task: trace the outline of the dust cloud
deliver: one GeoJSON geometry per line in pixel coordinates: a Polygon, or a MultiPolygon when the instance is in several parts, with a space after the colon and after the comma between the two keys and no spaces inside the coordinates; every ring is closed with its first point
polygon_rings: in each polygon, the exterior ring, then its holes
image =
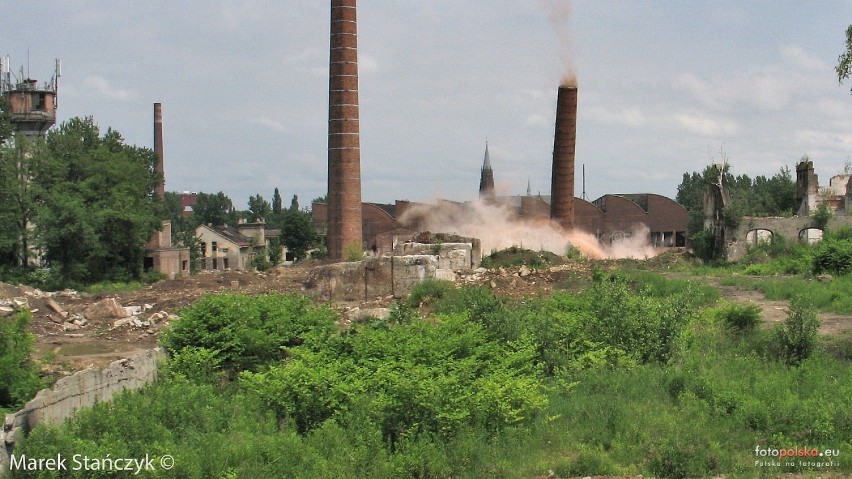
{"type": "Polygon", "coordinates": [[[526,219],[518,217],[516,209],[509,206],[478,200],[462,204],[440,200],[437,204],[418,204],[413,206],[401,216],[400,223],[414,226],[421,231],[451,233],[480,239],[484,255],[514,246],[536,251],[547,251],[564,256],[570,246],[577,248],[589,259],[648,258],[657,254],[647,241],[648,229],[642,224],[619,242],[609,245],[602,245],[593,234],[580,231],[564,231],[559,225],[548,218],[526,219]]]}

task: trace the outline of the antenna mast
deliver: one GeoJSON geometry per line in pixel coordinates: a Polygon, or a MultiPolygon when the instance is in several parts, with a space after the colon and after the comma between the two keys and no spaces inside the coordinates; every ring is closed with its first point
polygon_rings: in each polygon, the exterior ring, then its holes
{"type": "Polygon", "coordinates": [[[585,164],[582,164],[582,199],[587,201],[587,197],[585,185],[585,164]]]}

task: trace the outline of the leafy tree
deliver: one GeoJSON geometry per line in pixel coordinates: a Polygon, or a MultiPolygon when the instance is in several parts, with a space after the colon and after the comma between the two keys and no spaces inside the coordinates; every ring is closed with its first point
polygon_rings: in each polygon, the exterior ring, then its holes
{"type": "Polygon", "coordinates": [[[838,75],[838,79],[841,84],[844,79],[850,78],[849,77],[852,72],[852,24],[846,29],[846,40],[845,45],[847,50],[838,57],[838,64],[835,69],[838,75]]]}
{"type": "Polygon", "coordinates": [[[282,198],[280,194],[279,189],[276,187],[274,191],[272,206],[272,215],[280,215],[282,211],[282,198]]]}
{"type": "Polygon", "coordinates": [[[138,278],[141,273],[144,255],[143,247],[160,224],[163,213],[163,205],[153,193],[154,187],[163,179],[155,170],[157,158],[153,150],[126,145],[119,132],[109,129],[101,138],[99,129],[90,118],[73,118],[48,134],[44,161],[31,177],[38,203],[36,223],[36,233],[48,263],[59,268],[61,277],[65,281],[85,282],[112,279],[138,278]]]}
{"type": "Polygon", "coordinates": [[[197,197],[197,201],[193,209],[193,220],[196,225],[203,224],[223,225],[228,224],[232,225],[236,223],[236,214],[231,199],[221,191],[215,194],[199,193],[197,197]]]}
{"type": "Polygon", "coordinates": [[[31,140],[21,136],[0,150],[0,226],[0,258],[0,262],[10,265],[26,266],[30,251],[31,235],[31,225],[36,213],[36,191],[32,179],[44,160],[44,143],[42,139],[31,140]]]}
{"type": "Polygon", "coordinates": [[[11,120],[11,115],[8,103],[4,97],[0,97],[0,146],[13,138],[15,128],[11,120]]]}
{"type": "Polygon", "coordinates": [[[291,198],[291,203],[289,209],[291,211],[299,211],[299,206],[298,195],[294,195],[292,199],[291,198]]]}
{"type": "Polygon", "coordinates": [[[269,203],[259,194],[254,196],[250,196],[248,203],[249,208],[248,213],[248,222],[256,222],[265,220],[269,215],[272,209],[269,203]]]}
{"type": "Polygon", "coordinates": [[[288,209],[283,214],[283,222],[281,234],[281,241],[288,250],[292,252],[296,259],[300,259],[305,257],[308,250],[313,247],[317,238],[310,212],[288,209]]]}

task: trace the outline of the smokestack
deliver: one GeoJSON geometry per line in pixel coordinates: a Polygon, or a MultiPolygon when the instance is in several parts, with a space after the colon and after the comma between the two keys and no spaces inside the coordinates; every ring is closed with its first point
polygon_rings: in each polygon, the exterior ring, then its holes
{"type": "Polygon", "coordinates": [[[559,86],[557,105],[552,170],[551,197],[551,218],[558,222],[564,229],[572,229],[574,222],[574,176],[576,125],[577,95],[577,86],[559,86]]]}
{"type": "Polygon", "coordinates": [[[330,54],[329,104],[328,155],[328,242],[329,256],[334,260],[341,260],[346,247],[353,243],[357,244],[359,250],[363,248],[362,235],[359,121],[357,49],[356,0],[331,0],[330,54]]]}
{"type": "Polygon", "coordinates": [[[164,162],[163,141],[163,136],[162,113],[161,103],[154,103],[154,151],[157,157],[156,171],[160,174],[162,179],[155,188],[155,195],[164,201],[165,196],[164,162]]]}

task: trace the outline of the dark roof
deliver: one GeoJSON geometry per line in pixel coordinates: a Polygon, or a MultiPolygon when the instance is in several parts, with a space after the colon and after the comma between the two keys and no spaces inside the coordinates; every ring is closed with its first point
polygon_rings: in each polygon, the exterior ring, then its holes
{"type": "Polygon", "coordinates": [[[395,212],[396,208],[394,204],[367,203],[365,203],[376,207],[384,211],[393,218],[395,218],[395,212]]]}
{"type": "Polygon", "coordinates": [[[239,233],[237,229],[229,225],[219,225],[217,226],[208,226],[212,229],[226,239],[241,246],[250,246],[252,240],[239,233]]]}

